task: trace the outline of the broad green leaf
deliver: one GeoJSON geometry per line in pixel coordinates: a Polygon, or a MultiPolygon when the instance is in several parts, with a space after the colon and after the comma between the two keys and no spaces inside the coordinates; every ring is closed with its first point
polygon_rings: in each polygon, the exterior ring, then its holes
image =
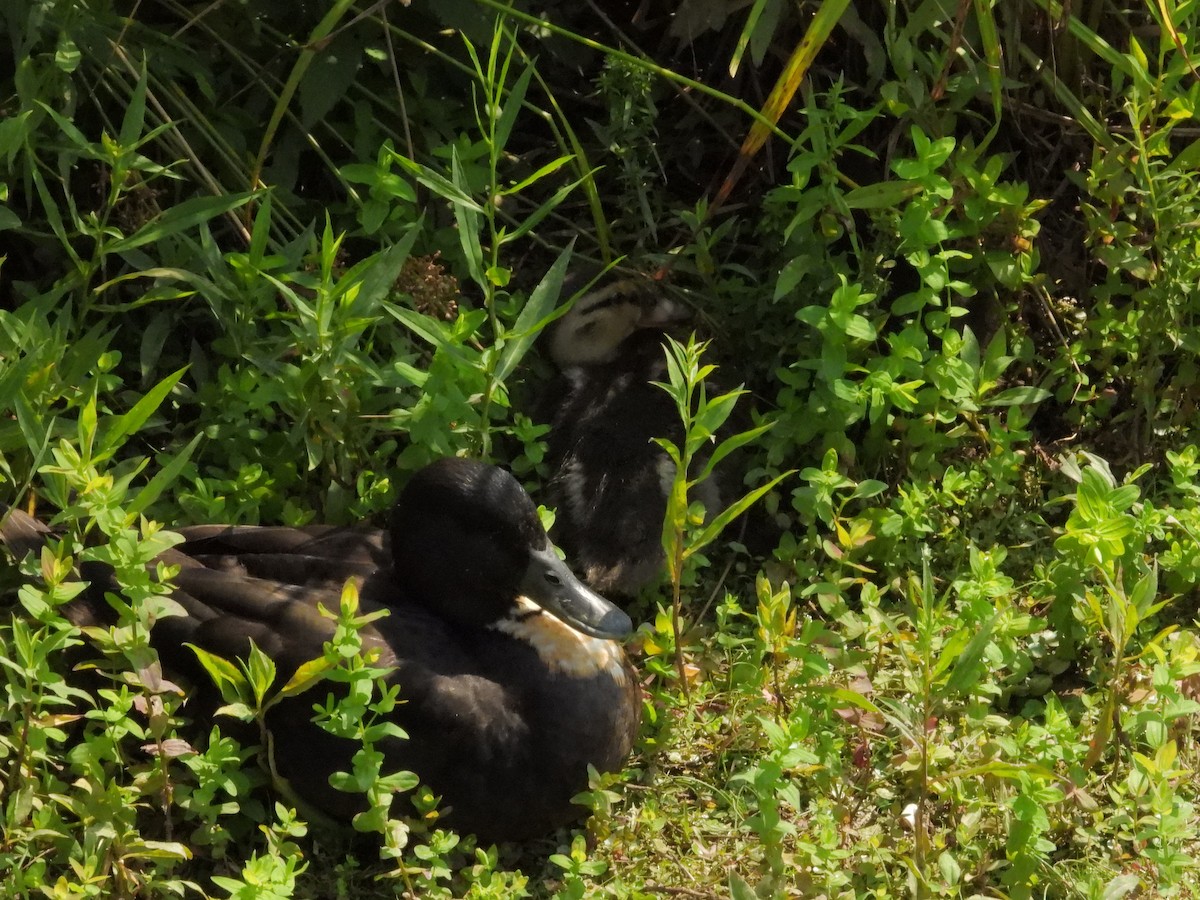
{"type": "Polygon", "coordinates": [[[138,79],[126,102],[125,112],[123,117],[118,139],[120,146],[124,149],[133,148],[139,142],[145,122],[146,100],[148,77],[145,60],[143,60],[138,79]]]}
{"type": "Polygon", "coordinates": [[[730,900],[756,900],[757,896],[755,892],[748,882],[735,873],[730,871],[728,883],[730,900]]]}
{"type": "Polygon", "coordinates": [[[833,700],[854,706],[869,712],[882,713],[878,706],[861,693],[847,688],[835,688],[827,693],[833,700]]]}
{"type": "Polygon", "coordinates": [[[192,858],[192,851],[185,845],[178,842],[170,842],[147,840],[138,840],[125,847],[124,858],[172,860],[187,860],[192,858]]]}
{"type": "Polygon", "coordinates": [[[163,379],[135,403],[133,407],[106,427],[97,452],[96,461],[104,460],[120,448],[131,434],[136,433],[159,407],[187,369],[186,365],[163,379]]]}
{"type": "Polygon", "coordinates": [[[506,340],[494,373],[495,381],[504,383],[523,358],[544,326],[551,318],[557,304],[574,249],[574,239],[559,255],[528,298],[506,340]]]}
{"type": "Polygon", "coordinates": [[[580,178],[561,187],[549,198],[541,204],[520,223],[516,229],[505,235],[501,243],[509,243],[522,237],[560,206],[565,199],[585,178],[580,178]]]}
{"type": "MultiPolygon", "coordinates": [[[[98,285],[95,290],[98,295],[114,286],[131,280],[144,278],[151,279],[168,279],[182,281],[192,284],[213,294],[219,294],[221,289],[213,282],[193,272],[183,269],[168,267],[153,267],[122,274],[98,285]]],[[[122,310],[130,310],[145,304],[139,300],[135,300],[118,307],[122,310]]]]}
{"type": "Polygon", "coordinates": [[[921,191],[921,185],[906,181],[890,180],[853,189],[842,198],[850,209],[892,209],[900,206],[903,202],[921,191]]]}
{"type": "Polygon", "coordinates": [[[785,478],[795,471],[789,470],[772,479],[765,484],[751,491],[719,513],[694,538],[684,555],[685,559],[716,539],[727,526],[785,478]]]}
{"type": "MultiPolygon", "coordinates": [[[[485,273],[484,257],[479,234],[482,226],[483,214],[478,204],[452,201],[453,212],[457,226],[458,236],[468,270],[473,280],[488,296],[489,286],[485,273]]],[[[453,182],[459,194],[467,195],[467,184],[456,147],[452,147],[451,156],[451,166],[453,182]]]]}
{"type": "Polygon", "coordinates": [[[255,642],[251,639],[249,657],[243,664],[257,707],[261,709],[266,695],[275,681],[277,672],[274,660],[260,649],[255,642]]]}
{"type": "Polygon", "coordinates": [[[443,324],[437,320],[409,308],[390,305],[386,308],[390,314],[416,335],[424,340],[436,349],[448,349],[452,344],[443,324]]]}
{"type": "Polygon", "coordinates": [[[949,779],[971,781],[985,775],[1014,780],[1031,777],[1047,783],[1058,783],[1059,777],[1053,770],[1041,765],[997,760],[961,768],[955,768],[945,772],[945,777],[949,779]]]}
{"type": "MultiPolygon", "coordinates": [[[[525,188],[573,161],[573,157],[568,155],[558,158],[542,166],[536,171],[519,182],[501,191],[500,196],[510,196],[518,193],[525,188]]],[[[578,179],[574,184],[579,184],[578,179]]]]}
{"type": "Polygon", "coordinates": [[[732,436],[724,440],[717,446],[709,457],[699,478],[702,481],[709,477],[719,463],[732,452],[747,444],[751,443],[774,426],[776,422],[772,421],[732,436]]]}
{"type": "Polygon", "coordinates": [[[1030,386],[1009,388],[990,398],[983,401],[984,405],[998,407],[1033,404],[1042,402],[1053,395],[1049,390],[1030,386]]]}
{"type": "Polygon", "coordinates": [[[48,223],[54,233],[59,245],[66,253],[76,269],[84,269],[83,263],[74,246],[74,240],[68,236],[60,213],[58,200],[49,190],[41,174],[39,167],[35,167],[30,170],[30,175],[38,192],[40,201],[48,223]]]}
{"type": "Polygon", "coordinates": [[[852,499],[868,499],[876,496],[884,492],[887,488],[887,484],[877,480],[867,479],[857,484],[849,497],[852,499]]]}
{"type": "Polygon", "coordinates": [[[327,658],[321,657],[302,664],[278,693],[279,698],[295,696],[303,693],[324,679],[333,666],[327,658]]]}
{"type": "Polygon", "coordinates": [[[1139,890],[1142,886],[1142,880],[1137,874],[1130,873],[1115,876],[1105,884],[1099,900],[1120,900],[1139,890]]]}
{"type": "Polygon", "coordinates": [[[409,257],[415,242],[421,233],[424,219],[423,215],[407,232],[400,241],[383,251],[370,257],[352,268],[341,277],[348,284],[359,281],[358,290],[348,314],[355,316],[373,317],[384,300],[392,290],[403,266],[409,257]]]}
{"type": "Polygon", "coordinates": [[[1130,605],[1139,611],[1140,617],[1145,618],[1154,604],[1158,591],[1157,564],[1152,564],[1150,569],[1134,586],[1130,594],[1130,605]]]}
{"type": "Polygon", "coordinates": [[[155,502],[165,489],[175,482],[189,461],[192,454],[204,436],[202,432],[193,436],[192,440],[165,465],[160,465],[157,472],[152,478],[125,507],[129,515],[138,515],[145,511],[151,504],[155,502]]]}
{"type": "MultiPolygon", "coordinates": [[[[956,660],[950,660],[954,665],[947,683],[947,689],[959,693],[967,693],[977,682],[981,674],[978,667],[979,662],[989,643],[1000,613],[996,613],[975,630],[972,638],[956,660]]],[[[939,659],[935,667],[935,674],[944,669],[943,660],[939,659]]]]}
{"type": "Polygon", "coordinates": [[[269,244],[274,204],[274,191],[266,191],[256,212],[248,252],[248,262],[253,268],[258,269],[262,268],[269,244]]]}
{"type": "Polygon", "coordinates": [[[0,120],[0,153],[10,165],[17,154],[22,150],[29,135],[31,118],[34,110],[29,109],[0,120]]]}
{"type": "Polygon", "coordinates": [[[394,153],[394,159],[421,184],[443,199],[450,202],[454,207],[463,206],[480,215],[484,212],[482,207],[463,189],[454,182],[434,170],[406,158],[398,153],[394,153]]]}
{"type": "Polygon", "coordinates": [[[37,100],[38,105],[51,117],[71,143],[87,157],[95,159],[100,159],[101,155],[94,143],[90,140],[76,127],[72,121],[42,101],[37,100]]]}
{"type": "Polygon", "coordinates": [[[168,236],[180,233],[243,206],[255,196],[251,191],[215,197],[194,197],[167,209],[164,213],[137,230],[133,235],[117,239],[106,245],[106,251],[110,253],[122,253],[163,239],[168,236]]]}
{"type": "Polygon", "coordinates": [[[494,143],[494,152],[500,152],[506,147],[512,130],[522,109],[523,102],[533,73],[533,68],[531,64],[524,69],[506,96],[502,100],[500,117],[496,124],[494,143]]]}
{"type": "Polygon", "coordinates": [[[242,672],[231,662],[192,643],[185,643],[195,654],[204,669],[227,702],[233,702],[241,699],[246,695],[249,684],[242,672]]]}

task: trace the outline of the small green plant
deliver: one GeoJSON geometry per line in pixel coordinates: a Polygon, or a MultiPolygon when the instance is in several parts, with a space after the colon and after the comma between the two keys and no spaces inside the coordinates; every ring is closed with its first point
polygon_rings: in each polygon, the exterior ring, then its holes
{"type": "Polygon", "coordinates": [[[678,445],[666,438],[655,438],[673,462],[673,474],[668,496],[662,537],[671,589],[672,632],[675,644],[676,673],[686,698],[689,692],[682,646],[682,590],[685,564],[701,550],[716,539],[725,528],[790,473],[783,473],[731,502],[719,511],[706,510],[703,503],[695,500],[697,489],[712,477],[718,464],[735,450],[753,441],[769,429],[771,424],[762,425],[721,438],[720,434],[744,390],[738,389],[708,397],[707,380],[716,366],[700,364],[706,344],[697,342],[693,334],[685,346],[668,336],[666,361],[669,381],[658,385],[673,398],[683,429],[683,437],[678,445]]]}
{"type": "MultiPolygon", "coordinates": [[[[1075,176],[1082,190],[1087,239],[1103,277],[1083,309],[1064,309],[1069,341],[1053,364],[1061,374],[1060,398],[1071,398],[1069,417],[1081,427],[1093,428],[1103,421],[1128,423],[1128,428],[1114,428],[1112,452],[1146,451],[1156,434],[1187,432],[1190,410],[1175,401],[1194,385],[1195,338],[1187,324],[1198,312],[1191,286],[1199,273],[1193,224],[1200,207],[1200,183],[1195,174],[1196,146],[1180,154],[1177,130],[1196,115],[1197,97],[1189,54],[1177,40],[1146,41],[1131,35],[1127,51],[1115,58],[1110,73],[1115,101],[1112,117],[1126,121],[1126,127],[1110,129],[1103,143],[1097,143],[1086,171],[1075,176]],[[1162,378],[1159,391],[1141,388],[1162,378]],[[1081,315],[1088,316],[1087,327],[1082,327],[1081,315]]],[[[1174,13],[1152,9],[1155,18],[1167,16],[1162,26],[1178,36],[1196,25],[1195,10],[1176,6],[1174,13]]]]}
{"type": "Polygon", "coordinates": [[[1078,481],[1074,507],[1054,547],[1072,564],[1093,577],[1076,581],[1074,597],[1075,615],[1091,640],[1103,639],[1103,646],[1094,646],[1101,668],[1100,683],[1105,685],[1103,701],[1083,766],[1090,770],[1109,750],[1114,731],[1120,729],[1120,716],[1128,690],[1128,668],[1149,653],[1162,659],[1164,639],[1176,629],[1169,624],[1141,642],[1139,633],[1152,623],[1168,601],[1159,599],[1157,565],[1141,561],[1138,518],[1130,513],[1141,493],[1134,482],[1146,469],[1134,472],[1124,484],[1118,485],[1107,465],[1094,457],[1082,471],[1072,460],[1063,468],[1078,481]]]}
{"type": "Polygon", "coordinates": [[[411,772],[384,773],[380,744],[396,739],[407,740],[407,734],[387,718],[399,701],[399,686],[385,682],[388,670],[377,666],[378,650],[364,648],[360,632],[363,627],[386,614],[384,610],[366,614],[359,613],[357,590],[352,582],[348,582],[342,593],[335,631],[325,650],[325,678],[332,683],[343,685],[341,696],[328,696],[324,704],[315,706],[317,722],[332,733],[360,745],[352,759],[352,771],[335,774],[331,783],[339,790],[365,794],[368,810],[356,816],[353,823],[357,831],[379,833],[383,838],[383,855],[389,858],[398,859],[408,840],[407,829],[403,822],[389,817],[392,802],[398,794],[411,791],[418,786],[418,778],[411,772]]]}
{"type": "Polygon", "coordinates": [[[588,883],[585,878],[594,878],[605,873],[608,867],[604,861],[588,860],[586,841],[582,835],[576,835],[572,841],[569,854],[557,853],[550,856],[550,862],[561,869],[563,873],[563,887],[556,895],[564,900],[581,900],[588,894],[588,883]]]}
{"type": "Polygon", "coordinates": [[[285,900],[295,895],[298,879],[309,866],[302,848],[297,842],[307,834],[307,826],[297,818],[295,811],[281,804],[276,804],[273,821],[263,828],[267,844],[265,852],[255,852],[243,867],[240,878],[217,875],[212,876],[213,885],[227,892],[229,900],[285,900]]]}
{"type": "Polygon", "coordinates": [[[384,773],[380,742],[408,737],[387,718],[398,702],[398,686],[386,684],[387,671],[374,665],[378,650],[365,650],[359,631],[371,622],[387,614],[386,609],[366,614],[359,613],[357,588],[349,581],[342,591],[338,613],[326,613],[335,624],[323,656],[301,665],[281,688],[276,686],[276,664],[252,642],[248,658],[237,665],[197,646],[191,648],[227,702],[218,712],[257,725],[262,763],[277,791],[294,802],[298,801],[276,768],[274,754],[274,737],[267,724],[268,712],[277,704],[302,696],[324,681],[342,686],[314,708],[317,722],[331,733],[357,744],[349,772],[336,773],[330,782],[336,789],[365,795],[368,809],[354,818],[354,829],[382,836],[384,857],[399,859],[408,843],[408,827],[400,820],[388,818],[394,796],[417,787],[418,779],[409,772],[384,773]]]}
{"type": "Polygon", "coordinates": [[[467,153],[480,162],[469,170],[458,148],[451,146],[449,170],[445,173],[397,153],[391,158],[406,175],[451,207],[460,244],[458,256],[470,281],[482,293],[483,309],[468,323],[456,321],[457,340],[451,340],[445,329],[402,310],[394,312],[403,324],[437,350],[429,375],[436,375],[439,358],[470,389],[445,391],[449,382],[431,381],[425,372],[408,371],[427,395],[461,394],[456,408],[448,411],[454,419],[465,413],[476,452],[485,457],[492,453],[493,431],[511,431],[493,421],[511,407],[505,385],[543,327],[552,319],[572,250],[566,248],[527,298],[507,293],[514,272],[506,259],[513,246],[556,209],[586,176],[560,186],[521,221],[510,221],[506,209],[531,188],[570,165],[572,156],[560,155],[512,183],[506,183],[503,168],[508,143],[517,124],[535,70],[528,64],[510,81],[518,48],[515,36],[497,18],[484,59],[469,41],[465,42],[479,93],[474,111],[478,137],[467,153]],[[486,320],[490,339],[482,349],[475,335],[486,320]],[[462,347],[469,340],[476,345],[474,352],[462,347]]]}

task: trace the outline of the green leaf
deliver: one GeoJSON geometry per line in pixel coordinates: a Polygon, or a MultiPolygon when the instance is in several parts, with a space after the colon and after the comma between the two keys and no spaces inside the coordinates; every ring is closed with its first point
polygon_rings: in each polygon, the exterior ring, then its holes
{"type": "Polygon", "coordinates": [[[75,126],[73,122],[62,115],[57,111],[38,99],[37,104],[51,117],[71,143],[87,157],[99,160],[100,155],[91,141],[75,126]]]}
{"type": "Polygon", "coordinates": [[[867,479],[857,484],[849,496],[849,499],[867,499],[878,495],[884,492],[887,488],[887,484],[877,480],[867,479]]]}
{"type": "MultiPolygon", "coordinates": [[[[465,203],[455,200],[452,205],[460,243],[468,270],[476,284],[489,296],[489,284],[484,271],[485,267],[479,233],[482,226],[483,212],[476,202],[465,203]]],[[[465,196],[467,182],[456,147],[452,147],[451,160],[453,182],[457,189],[458,193],[465,196]]]]}
{"type": "Polygon", "coordinates": [[[279,692],[278,697],[291,697],[303,693],[324,679],[329,671],[335,667],[325,656],[309,661],[301,665],[279,692]]]}
{"type": "Polygon", "coordinates": [[[1101,475],[1094,469],[1089,467],[1083,471],[1083,476],[1076,494],[1077,509],[1085,522],[1096,523],[1107,517],[1110,512],[1106,501],[1110,488],[1103,480],[1101,475]]]}
{"type": "Polygon", "coordinates": [[[949,885],[955,885],[961,880],[962,872],[961,868],[949,850],[945,850],[938,857],[938,864],[939,870],[945,883],[949,885]]]}
{"type": "Polygon", "coordinates": [[[729,418],[738,400],[746,391],[737,390],[722,394],[709,400],[699,408],[693,421],[692,432],[698,432],[699,437],[706,440],[713,436],[729,418]]]}
{"type": "MultiPolygon", "coordinates": [[[[455,207],[462,206],[482,216],[483,208],[460,186],[434,170],[413,161],[393,151],[393,158],[421,184],[443,199],[448,201],[455,207]]],[[[455,151],[454,159],[457,166],[457,155],[455,151]]]]}
{"type": "Polygon", "coordinates": [[[33,112],[32,108],[22,112],[14,114],[0,120],[0,154],[10,166],[14,158],[24,147],[30,132],[30,123],[33,112]]]}
{"type": "Polygon", "coordinates": [[[592,174],[588,172],[588,175],[562,186],[549,198],[542,203],[531,213],[510,233],[505,234],[501,242],[504,245],[522,237],[562,204],[565,199],[578,185],[592,174]]]}
{"type": "Polygon", "coordinates": [[[1122,874],[1114,877],[1105,885],[1101,894],[1101,900],[1120,900],[1141,888],[1141,878],[1136,874],[1122,874]]]}
{"type": "Polygon", "coordinates": [[[875,340],[877,336],[877,331],[867,318],[856,314],[849,317],[844,326],[844,331],[847,336],[860,340],[869,342],[875,340]]]}
{"type": "Polygon", "coordinates": [[[702,481],[708,478],[720,462],[732,452],[747,444],[751,443],[774,426],[776,422],[772,421],[762,425],[734,435],[724,440],[717,446],[709,457],[698,480],[702,481]]]}
{"type": "Polygon", "coordinates": [[[148,77],[145,60],[143,59],[139,77],[127,101],[118,139],[120,146],[124,149],[135,147],[141,136],[145,121],[146,98],[148,77]]]}
{"type": "Polygon", "coordinates": [[[204,436],[203,432],[195,434],[191,441],[165,465],[160,464],[158,470],[147,485],[141,489],[133,499],[126,505],[126,511],[130,516],[140,514],[159,498],[164,490],[175,482],[187,464],[194,450],[204,436]]]}
{"type": "Polygon", "coordinates": [[[261,650],[253,640],[251,640],[249,657],[244,666],[248,681],[258,708],[262,708],[263,700],[275,681],[277,672],[274,660],[261,650]]]}
{"type": "Polygon", "coordinates": [[[170,860],[187,860],[192,858],[191,850],[183,843],[148,840],[135,842],[132,846],[127,848],[126,858],[170,860]]]}
{"type": "Polygon", "coordinates": [[[224,196],[192,198],[168,209],[160,216],[146,224],[132,235],[112,241],[104,249],[109,253],[122,253],[163,239],[168,236],[180,233],[243,206],[256,195],[252,192],[243,192],[224,196]]]}
{"type": "Polygon", "coordinates": [[[945,776],[949,779],[972,781],[984,775],[1016,781],[1032,777],[1042,782],[1055,783],[1060,778],[1053,770],[1041,765],[1024,763],[1017,763],[997,760],[947,771],[945,776]]]}
{"type": "Polygon", "coordinates": [[[251,235],[251,239],[247,254],[250,266],[254,269],[262,269],[269,244],[274,204],[272,191],[266,191],[257,209],[251,235]]]}
{"type": "Polygon", "coordinates": [[[974,629],[973,637],[956,659],[946,659],[950,654],[945,652],[935,666],[935,676],[943,670],[946,662],[954,662],[954,667],[947,682],[947,689],[960,693],[967,693],[978,681],[980,675],[979,662],[989,643],[1000,613],[992,615],[981,627],[974,629]]]}
{"type": "Polygon", "coordinates": [[[503,100],[500,118],[496,123],[493,152],[499,153],[506,147],[512,130],[521,111],[524,100],[533,72],[533,66],[527,66],[503,100]]]}
{"type": "Polygon", "coordinates": [[[408,308],[389,305],[387,311],[413,333],[424,340],[435,348],[441,350],[450,350],[454,347],[444,324],[435,319],[408,308]]]}
{"type": "Polygon", "coordinates": [[[370,257],[357,265],[343,275],[342,281],[352,285],[358,280],[358,290],[348,315],[364,317],[374,316],[381,303],[393,289],[401,270],[422,230],[424,219],[423,215],[405,234],[400,241],[383,251],[370,257]]]}
{"type": "Polygon", "coordinates": [[[159,407],[187,369],[186,365],[163,379],[149,391],[126,413],[118,418],[105,428],[95,460],[101,461],[109,457],[122,446],[128,436],[138,431],[159,407]]]}
{"type": "Polygon", "coordinates": [[[772,479],[765,484],[751,491],[719,513],[695,536],[683,555],[685,559],[716,539],[727,526],[785,478],[795,471],[789,470],[772,479]]]}
{"type": "Polygon", "coordinates": [[[1039,403],[1049,398],[1053,394],[1048,390],[1030,386],[1010,388],[983,402],[987,406],[995,406],[999,407],[1032,404],[1039,403]]]}
{"type": "Polygon", "coordinates": [[[844,195],[843,200],[850,209],[890,209],[898,207],[906,200],[922,191],[921,185],[906,181],[891,180],[853,189],[844,195]]]}
{"type": "Polygon", "coordinates": [[[832,699],[841,703],[846,703],[869,712],[882,714],[882,710],[861,693],[847,688],[834,688],[827,693],[832,699]]]}
{"type": "Polygon", "coordinates": [[[757,896],[750,884],[734,872],[730,872],[728,884],[729,886],[729,893],[731,900],[757,900],[757,896]]]}
{"type": "Polygon", "coordinates": [[[1157,564],[1152,564],[1150,569],[1134,586],[1130,594],[1130,605],[1138,610],[1140,617],[1144,619],[1150,612],[1158,595],[1158,587],[1157,564]]]}
{"type": "MultiPolygon", "coordinates": [[[[510,196],[518,193],[526,187],[551,174],[574,160],[574,156],[564,155],[542,166],[536,171],[519,182],[501,191],[499,196],[510,196]]],[[[576,180],[575,184],[580,183],[576,180]]]]}
{"type": "Polygon", "coordinates": [[[543,328],[552,318],[573,253],[574,245],[573,239],[559,255],[528,298],[506,340],[494,373],[495,380],[501,383],[505,381],[524,357],[543,328]]]}
{"type": "Polygon", "coordinates": [[[241,699],[248,693],[249,684],[242,672],[231,662],[192,643],[185,643],[196,655],[201,665],[217,687],[226,701],[231,703],[241,699]]]}

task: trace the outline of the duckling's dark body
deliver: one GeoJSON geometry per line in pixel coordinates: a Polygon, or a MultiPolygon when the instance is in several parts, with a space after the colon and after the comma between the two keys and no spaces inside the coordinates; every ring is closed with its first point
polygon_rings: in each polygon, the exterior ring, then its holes
{"type": "MultiPolygon", "coordinates": [[[[445,823],[485,839],[528,839],[577,818],[582,810],[569,799],[587,786],[587,765],[609,772],[619,767],[631,748],[641,711],[638,690],[620,644],[608,637],[629,624],[615,608],[597,605],[574,626],[517,593],[529,589],[524,544],[534,542],[533,557],[549,548],[531,503],[511,477],[493,467],[456,460],[446,470],[457,480],[464,465],[472,482],[458,497],[433,488],[397,510],[389,535],[370,529],[307,530],[208,526],[180,530],[187,541],[168,556],[181,567],[174,596],[188,615],[161,619],[152,634],[165,668],[190,680],[201,695],[214,693],[185,641],[227,658],[247,656],[251,640],[276,662],[280,685],[303,663],[319,657],[335,626],[317,607],[336,610],[344,581],[351,576],[359,584],[361,613],[388,611],[361,631],[364,646],[379,651],[378,666],[394,668],[386,679],[400,686],[401,702],[389,717],[410,739],[384,739],[385,771],[411,770],[441,798],[445,823]],[[520,508],[514,518],[505,507],[515,501],[520,508]]],[[[268,715],[276,768],[299,796],[327,815],[345,819],[362,809],[362,796],[336,790],[327,783],[332,772],[349,769],[353,746],[312,723],[314,703],[323,701],[331,686],[320,683],[316,689],[277,704],[268,715]]],[[[74,610],[77,621],[93,617],[93,609],[74,610]]],[[[200,705],[216,704],[211,696],[199,696],[200,705]]]]}
{"type": "Polygon", "coordinates": [[[667,493],[674,471],[669,459],[652,437],[664,437],[678,443],[682,433],[671,397],[650,381],[665,379],[661,332],[640,332],[624,340],[619,358],[607,363],[565,369],[562,377],[566,387],[551,423],[547,456],[553,474],[548,489],[556,512],[554,536],[587,582],[598,591],[633,596],[659,576],[664,562],[661,540],[667,493]]]}
{"type": "MultiPolygon", "coordinates": [[[[661,542],[667,496],[674,476],[674,464],[653,438],[666,438],[680,446],[683,433],[673,398],[654,383],[668,381],[663,345],[666,337],[662,326],[679,314],[673,308],[664,313],[639,298],[614,301],[606,298],[588,308],[589,297],[583,297],[558,327],[575,333],[555,336],[554,355],[563,372],[552,394],[547,459],[552,473],[548,494],[557,511],[553,535],[588,584],[600,592],[634,597],[661,575],[665,560],[661,542]],[[588,318],[604,322],[587,331],[588,318]]],[[[697,496],[711,515],[722,507],[721,489],[712,478],[701,485],[697,496]]]]}

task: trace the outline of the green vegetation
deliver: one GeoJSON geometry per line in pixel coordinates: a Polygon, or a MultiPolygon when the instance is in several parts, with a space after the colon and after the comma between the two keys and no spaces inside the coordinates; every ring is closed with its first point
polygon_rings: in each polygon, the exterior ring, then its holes
{"type": "Polygon", "coordinates": [[[459,2],[5,0],[0,21],[0,499],[53,519],[64,536],[20,571],[1,570],[0,879],[4,897],[873,897],[1194,897],[1200,891],[1197,726],[1200,703],[1200,294],[1199,6],[1184,0],[933,0],[643,4],[611,4],[459,2]],[[302,676],[342,681],[347,697],[319,714],[364,746],[341,785],[371,798],[356,839],[330,831],[270,781],[270,749],[255,737],[276,674],[260,659],[206,662],[231,706],[197,735],[179,687],[164,678],[147,632],[172,606],[169,589],[146,571],[180,522],[340,523],[383,516],[408,473],[441,454],[468,453],[507,463],[538,497],[546,428],[533,410],[549,371],[535,340],[559,306],[568,269],[614,260],[663,275],[663,287],[694,308],[708,347],[673,345],[671,390],[688,425],[664,537],[671,573],[641,608],[645,723],[627,770],[593,779],[588,825],[522,848],[491,848],[439,829],[434,801],[372,753],[392,702],[358,643],[354,593],[343,597],[337,643],[302,676]],[[110,565],[123,586],[114,627],[80,632],[61,617],[89,563],[110,565]],[[748,526],[702,520],[689,493],[713,465],[744,476],[748,526]],[[737,402],[744,419],[727,455],[709,442],[737,402]]]}

